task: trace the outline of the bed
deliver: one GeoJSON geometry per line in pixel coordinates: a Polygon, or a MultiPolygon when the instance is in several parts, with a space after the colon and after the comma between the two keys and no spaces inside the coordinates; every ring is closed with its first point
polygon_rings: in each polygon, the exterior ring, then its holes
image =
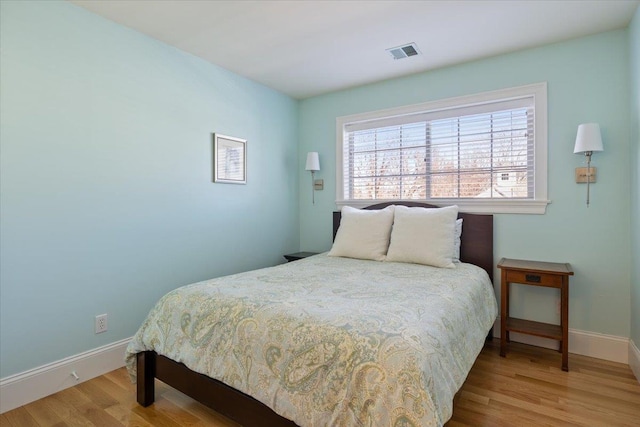
{"type": "MultiPolygon", "coordinates": [[[[454,396],[469,372],[497,315],[497,306],[492,285],[493,261],[493,216],[462,214],[464,225],[460,247],[460,262],[453,270],[396,262],[381,262],[329,256],[325,253],[288,264],[188,285],[165,295],[151,312],[127,348],[127,368],[137,384],[137,402],[146,407],[154,402],[154,382],[156,378],[245,426],[393,425],[398,426],[442,425],[451,417],[454,396]]],[[[342,218],[337,211],[334,215],[334,238],[342,218]]],[[[421,203],[395,202],[406,206],[432,207],[421,203]]],[[[368,207],[373,210],[385,209],[391,202],[368,207]]]]}

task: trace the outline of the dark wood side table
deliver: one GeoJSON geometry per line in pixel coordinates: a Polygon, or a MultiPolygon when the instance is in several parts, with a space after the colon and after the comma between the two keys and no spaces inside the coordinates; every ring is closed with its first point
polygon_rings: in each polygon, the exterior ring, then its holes
{"type": "Polygon", "coordinates": [[[314,255],[318,254],[314,252],[298,252],[290,254],[286,254],[285,253],[284,258],[289,262],[298,260],[314,255]]]}
{"type": "Polygon", "coordinates": [[[521,260],[502,258],[497,265],[501,270],[501,335],[500,356],[505,357],[508,343],[510,342],[509,335],[511,331],[553,339],[560,341],[560,350],[562,354],[562,371],[568,371],[568,312],[569,276],[574,274],[571,265],[567,263],[556,263],[521,260]],[[509,295],[510,283],[557,288],[561,291],[561,324],[557,325],[509,317],[509,295]]]}

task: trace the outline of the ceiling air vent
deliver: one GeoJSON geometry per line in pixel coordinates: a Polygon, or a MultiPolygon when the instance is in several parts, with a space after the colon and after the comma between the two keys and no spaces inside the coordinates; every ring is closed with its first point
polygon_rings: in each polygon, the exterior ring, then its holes
{"type": "Polygon", "coordinates": [[[394,60],[396,60],[418,55],[419,53],[418,49],[415,43],[411,43],[406,45],[392,48],[386,50],[392,55],[394,60]]]}

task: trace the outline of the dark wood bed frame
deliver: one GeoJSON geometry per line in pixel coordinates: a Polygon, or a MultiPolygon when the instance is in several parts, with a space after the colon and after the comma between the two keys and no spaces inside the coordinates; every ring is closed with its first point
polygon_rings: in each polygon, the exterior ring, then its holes
{"type": "MultiPolygon", "coordinates": [[[[273,427],[294,427],[295,423],[277,414],[267,406],[255,399],[221,382],[191,370],[183,364],[151,351],[137,353],[137,402],[144,407],[151,405],[155,399],[155,378],[163,382],[244,426],[273,427]]],[[[463,218],[463,231],[461,239],[461,261],[477,265],[485,269],[493,282],[493,216],[460,213],[458,218],[463,218]]],[[[392,204],[414,207],[422,207],[435,208],[435,206],[417,202],[407,202],[399,201],[373,205],[364,209],[381,209],[392,204]]],[[[333,212],[333,233],[334,239],[340,222],[340,212],[333,212]]]]}

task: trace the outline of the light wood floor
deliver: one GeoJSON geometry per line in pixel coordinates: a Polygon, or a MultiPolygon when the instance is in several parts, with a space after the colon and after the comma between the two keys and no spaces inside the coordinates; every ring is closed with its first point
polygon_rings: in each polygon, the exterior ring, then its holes
{"type": "MultiPolygon", "coordinates": [[[[453,417],[446,426],[632,426],[640,426],[640,385],[627,365],[569,354],[569,373],[560,371],[560,354],[554,351],[513,343],[506,358],[499,358],[499,340],[486,345],[455,400],[453,417]]],[[[130,383],[126,371],[122,368],[40,400],[1,415],[0,422],[2,426],[179,426],[204,426],[229,427],[237,425],[180,393],[159,382],[156,389],[156,402],[148,408],[141,408],[135,401],[135,386],[130,383]]]]}

